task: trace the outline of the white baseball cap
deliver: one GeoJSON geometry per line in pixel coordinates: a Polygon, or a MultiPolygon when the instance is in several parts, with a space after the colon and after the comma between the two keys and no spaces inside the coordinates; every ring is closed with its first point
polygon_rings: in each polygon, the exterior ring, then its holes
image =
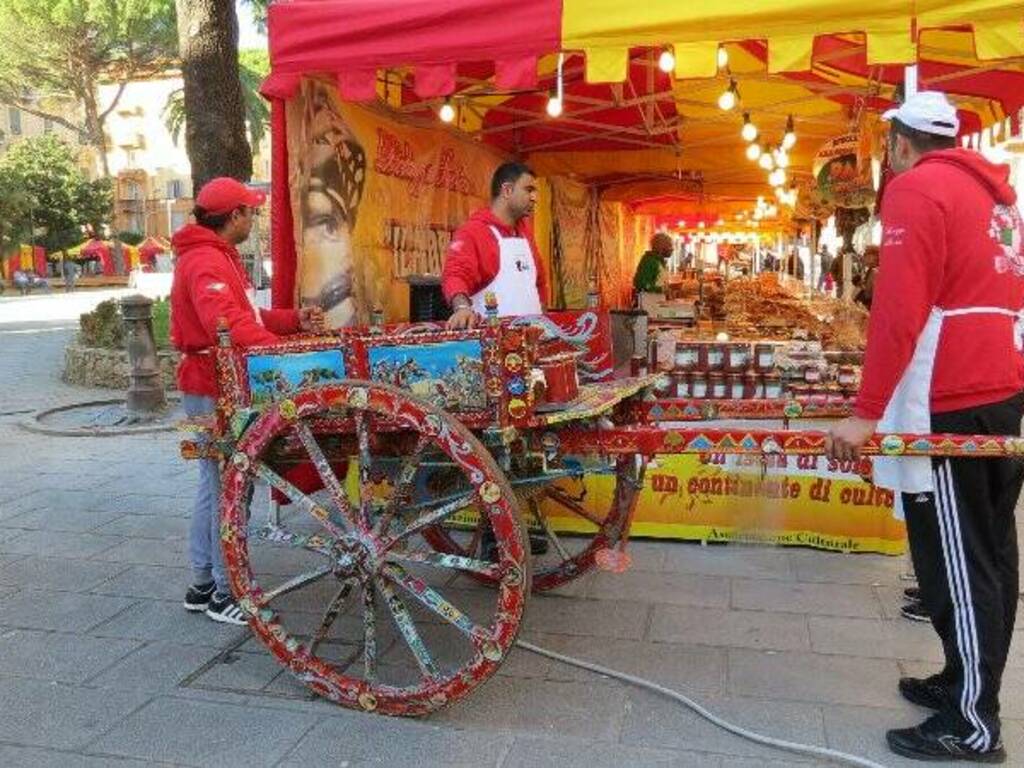
{"type": "Polygon", "coordinates": [[[883,120],[890,121],[895,118],[905,125],[921,132],[948,137],[957,137],[959,130],[959,121],[956,109],[942,92],[922,91],[912,95],[897,108],[888,110],[882,114],[883,120]]]}

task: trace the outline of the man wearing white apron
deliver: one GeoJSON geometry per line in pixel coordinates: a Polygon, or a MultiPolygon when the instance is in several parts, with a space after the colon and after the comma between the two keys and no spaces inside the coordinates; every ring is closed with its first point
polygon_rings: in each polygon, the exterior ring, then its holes
{"type": "MultiPolygon", "coordinates": [[[[466,329],[477,325],[485,315],[485,296],[489,293],[496,295],[499,316],[541,315],[547,294],[547,281],[533,236],[529,218],[533,213],[537,198],[536,176],[528,166],[511,161],[498,167],[491,178],[491,206],[476,211],[456,232],[446,253],[442,274],[442,290],[453,311],[448,323],[450,329],[466,329]]],[[[530,533],[531,554],[542,555],[549,549],[546,538],[530,533]]],[[[486,559],[493,557],[494,539],[489,527],[482,538],[482,556],[486,559]]]]}
{"type": "MultiPolygon", "coordinates": [[[[891,122],[888,157],[897,176],[885,187],[882,205],[883,243],[870,320],[862,386],[852,416],[832,429],[830,451],[837,458],[853,458],[872,433],[940,433],[1020,435],[1024,400],[1024,358],[1021,354],[1021,311],[1024,306],[1024,227],[1006,167],[994,165],[972,151],[957,148],[958,114],[941,93],[921,91],[884,117],[891,122]]],[[[999,690],[1014,627],[1019,589],[1015,507],[1024,477],[1024,467],[1013,459],[875,459],[874,482],[895,492],[897,508],[905,513],[911,552],[924,604],[944,647],[945,666],[931,678],[901,678],[898,690],[909,701],[936,711],[918,727],[888,731],[887,740],[893,752],[919,760],[997,762],[1006,760],[1000,735],[999,690]]]]}
{"type": "Polygon", "coordinates": [[[547,291],[547,281],[531,231],[530,217],[533,213],[537,198],[536,177],[528,167],[520,163],[511,162],[500,165],[491,178],[491,206],[475,211],[469,220],[457,230],[447,251],[442,274],[442,290],[453,311],[448,324],[451,329],[469,328],[477,324],[485,313],[484,296],[490,292],[496,295],[500,316],[517,316],[542,313],[547,291]]]}

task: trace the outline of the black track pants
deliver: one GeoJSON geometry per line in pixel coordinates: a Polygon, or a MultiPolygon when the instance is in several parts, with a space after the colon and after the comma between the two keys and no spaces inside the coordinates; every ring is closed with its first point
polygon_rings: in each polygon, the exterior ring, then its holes
{"type": "MultiPolygon", "coordinates": [[[[999,741],[999,690],[1013,632],[1019,593],[1018,554],[1015,508],[1024,478],[1024,463],[1016,459],[934,458],[933,463],[935,493],[903,495],[911,553],[923,600],[943,645],[946,661],[942,675],[949,691],[948,716],[970,736],[967,745],[984,752],[999,741]]],[[[937,433],[1020,435],[1024,394],[1003,402],[959,411],[932,415],[932,429],[937,433]]]]}

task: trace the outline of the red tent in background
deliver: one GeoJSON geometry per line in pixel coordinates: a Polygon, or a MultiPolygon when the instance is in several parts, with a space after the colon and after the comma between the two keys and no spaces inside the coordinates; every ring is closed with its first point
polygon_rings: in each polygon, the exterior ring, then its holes
{"type": "Polygon", "coordinates": [[[106,276],[113,276],[115,272],[112,252],[109,243],[94,238],[81,248],[79,252],[80,258],[97,259],[101,262],[102,273],[106,276]]]}
{"type": "Polygon", "coordinates": [[[159,238],[152,236],[148,236],[138,247],[140,259],[143,266],[151,269],[155,269],[157,255],[168,251],[170,246],[159,238]]]}
{"type": "Polygon", "coordinates": [[[43,277],[47,276],[48,272],[46,254],[46,250],[41,246],[33,246],[33,268],[36,274],[43,277]]]}

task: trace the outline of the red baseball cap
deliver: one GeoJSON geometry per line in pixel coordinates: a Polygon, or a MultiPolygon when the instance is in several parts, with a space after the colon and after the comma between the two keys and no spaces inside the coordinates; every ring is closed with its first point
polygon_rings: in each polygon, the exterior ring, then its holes
{"type": "Polygon", "coordinates": [[[257,208],[263,205],[267,196],[261,191],[252,188],[230,177],[218,177],[209,181],[201,188],[195,201],[196,205],[212,215],[218,215],[227,213],[241,206],[257,208]]]}

